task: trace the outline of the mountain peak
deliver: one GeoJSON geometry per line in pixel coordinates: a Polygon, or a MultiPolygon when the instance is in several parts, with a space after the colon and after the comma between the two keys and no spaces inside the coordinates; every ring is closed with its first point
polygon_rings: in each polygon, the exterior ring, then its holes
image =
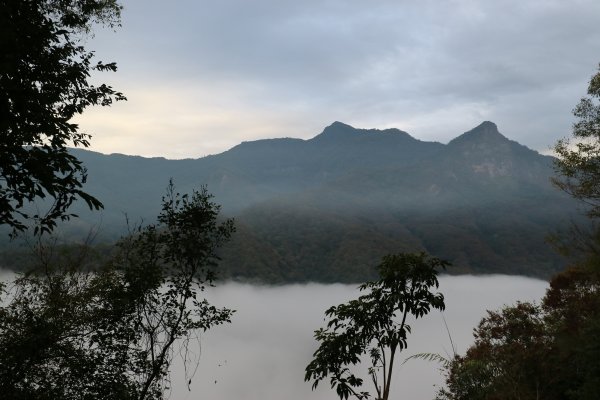
{"type": "Polygon", "coordinates": [[[377,129],[359,129],[338,121],[335,121],[324,129],[323,132],[311,139],[318,142],[337,142],[349,139],[349,138],[362,140],[368,138],[374,138],[374,135],[391,135],[396,138],[410,139],[415,140],[406,132],[394,128],[381,130],[377,129]]]}
{"type": "Polygon", "coordinates": [[[326,127],[322,132],[313,139],[320,140],[338,140],[347,137],[354,136],[358,134],[358,130],[351,126],[338,121],[335,121],[330,125],[326,127]]]}
{"type": "Polygon", "coordinates": [[[492,144],[509,142],[509,140],[499,132],[496,124],[490,121],[485,121],[471,130],[466,132],[449,142],[450,146],[474,143],[488,143],[492,144]]]}
{"type": "Polygon", "coordinates": [[[353,130],[357,129],[349,125],[339,121],[334,121],[333,123],[325,128],[325,130],[330,129],[347,129],[353,130]]]}
{"type": "Polygon", "coordinates": [[[485,176],[492,178],[499,176],[523,176],[538,168],[532,166],[547,165],[547,160],[543,160],[539,154],[518,143],[507,138],[500,133],[494,123],[486,121],[449,142],[447,148],[450,159],[462,160],[463,165],[479,176],[485,176]]]}
{"type": "Polygon", "coordinates": [[[498,130],[497,126],[494,122],[488,121],[484,121],[479,125],[472,130],[478,130],[493,131],[498,132],[498,130]]]}

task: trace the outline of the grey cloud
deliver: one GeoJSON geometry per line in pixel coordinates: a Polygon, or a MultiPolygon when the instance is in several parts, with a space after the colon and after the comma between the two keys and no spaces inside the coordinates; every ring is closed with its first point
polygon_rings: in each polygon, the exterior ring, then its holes
{"type": "MultiPolygon", "coordinates": [[[[167,4],[156,0],[142,2],[125,0],[123,28],[116,33],[100,32],[93,45],[119,62],[121,78],[133,85],[188,84],[200,91],[231,93],[230,112],[242,107],[265,115],[278,114],[264,125],[279,126],[280,135],[309,137],[334,120],[341,120],[361,127],[399,127],[419,138],[446,141],[486,119],[494,120],[507,135],[537,150],[544,150],[558,138],[568,134],[571,123],[570,111],[586,88],[586,83],[600,60],[600,30],[597,23],[600,3],[594,0],[562,1],[419,1],[376,1],[308,0],[303,2],[274,0],[180,1],[167,4]],[[279,125],[275,120],[293,121],[293,126],[279,125]]],[[[240,124],[230,127],[232,138],[244,137],[245,131],[236,132],[240,124]]]]}

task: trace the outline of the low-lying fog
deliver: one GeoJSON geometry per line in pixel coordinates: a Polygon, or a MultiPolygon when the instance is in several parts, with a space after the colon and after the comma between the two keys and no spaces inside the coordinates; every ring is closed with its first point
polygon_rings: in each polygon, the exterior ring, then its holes
{"type": "MultiPolygon", "coordinates": [[[[324,325],[324,311],[329,307],[359,296],[355,285],[325,285],[317,284],[271,287],[226,283],[213,290],[208,297],[214,304],[236,309],[232,323],[217,327],[201,336],[202,349],[199,367],[188,392],[182,368],[178,367],[172,378],[172,399],[267,400],[336,399],[336,393],[329,389],[328,382],[323,382],[315,392],[311,391],[311,384],[303,381],[304,369],[316,347],[312,331],[324,325]]],[[[548,285],[545,281],[511,276],[483,276],[441,277],[439,290],[446,295],[446,310],[444,314],[457,350],[462,354],[472,342],[472,331],[487,309],[495,309],[517,301],[539,301],[548,285]]],[[[433,399],[436,388],[443,380],[435,363],[418,360],[412,360],[398,367],[392,390],[392,397],[414,400],[433,399]]],[[[444,355],[451,353],[451,347],[441,313],[435,312],[412,324],[413,332],[408,339],[408,348],[400,356],[400,361],[418,352],[432,352],[444,355]]],[[[365,388],[371,391],[370,381],[365,381],[365,388]]]]}
{"type": "MultiPolygon", "coordinates": [[[[217,327],[202,335],[200,362],[189,391],[180,359],[176,359],[175,371],[172,375],[171,400],[209,399],[214,400],[314,400],[337,399],[335,392],[329,389],[328,382],[323,382],[315,392],[311,391],[311,384],[303,381],[305,369],[316,347],[312,331],[324,325],[324,311],[329,307],[359,296],[356,285],[332,284],[287,285],[275,287],[225,283],[206,294],[213,304],[236,309],[232,323],[217,327]]],[[[445,294],[447,307],[444,315],[457,350],[461,355],[473,341],[472,331],[487,309],[495,309],[518,301],[539,301],[547,287],[547,281],[511,276],[493,276],[479,277],[467,276],[451,277],[445,276],[440,279],[440,291],[445,294]]],[[[436,388],[443,380],[435,363],[412,359],[403,365],[398,364],[391,397],[412,400],[433,399],[436,388]]],[[[401,361],[416,353],[431,352],[446,355],[452,351],[441,313],[437,311],[412,324],[413,332],[408,338],[408,348],[399,356],[401,361]]],[[[365,381],[365,389],[372,391],[369,381],[365,381]]],[[[0,278],[5,280],[8,276],[0,270],[0,278]]]]}

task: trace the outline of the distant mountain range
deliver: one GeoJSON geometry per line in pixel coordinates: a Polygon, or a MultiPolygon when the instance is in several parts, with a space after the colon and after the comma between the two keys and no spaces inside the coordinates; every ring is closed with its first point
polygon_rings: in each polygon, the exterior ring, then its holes
{"type": "Polygon", "coordinates": [[[97,224],[105,240],[125,232],[125,214],[132,220],[152,221],[159,210],[160,200],[169,179],[173,178],[178,190],[183,193],[205,185],[223,207],[224,214],[235,217],[238,233],[223,252],[223,266],[226,276],[241,279],[257,279],[272,282],[295,281],[359,281],[373,276],[373,267],[385,253],[422,250],[454,262],[450,272],[506,273],[546,277],[565,265],[544,240],[548,234],[566,227],[576,212],[577,204],[550,184],[549,179],[553,174],[552,159],[504,137],[493,122],[485,122],[446,144],[421,141],[400,130],[357,129],[336,121],[310,140],[285,138],[244,142],[223,153],[198,159],[177,160],[101,154],[82,150],[73,150],[90,171],[86,190],[104,202],[105,211],[93,214],[79,209],[81,219],[68,224],[70,234],[83,231],[92,224],[97,224]]]}

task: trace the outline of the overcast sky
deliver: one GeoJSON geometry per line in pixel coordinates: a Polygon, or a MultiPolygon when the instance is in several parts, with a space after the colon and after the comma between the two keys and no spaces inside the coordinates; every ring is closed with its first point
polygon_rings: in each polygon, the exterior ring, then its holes
{"type": "Polygon", "coordinates": [[[446,1],[356,0],[218,0],[180,0],[172,2],[153,0],[124,0],[123,26],[115,32],[97,29],[96,37],[87,43],[102,60],[118,62],[119,70],[116,74],[102,74],[101,78],[125,93],[130,101],[107,108],[89,109],[80,120],[82,127],[93,135],[92,150],[172,158],[198,157],[223,151],[243,141],[274,137],[311,138],[336,119],[359,128],[400,128],[418,139],[445,142],[486,120],[494,121],[504,135],[538,151],[547,151],[557,138],[568,136],[572,122],[571,110],[586,90],[588,81],[600,62],[600,0],[450,0],[446,1]]]}

